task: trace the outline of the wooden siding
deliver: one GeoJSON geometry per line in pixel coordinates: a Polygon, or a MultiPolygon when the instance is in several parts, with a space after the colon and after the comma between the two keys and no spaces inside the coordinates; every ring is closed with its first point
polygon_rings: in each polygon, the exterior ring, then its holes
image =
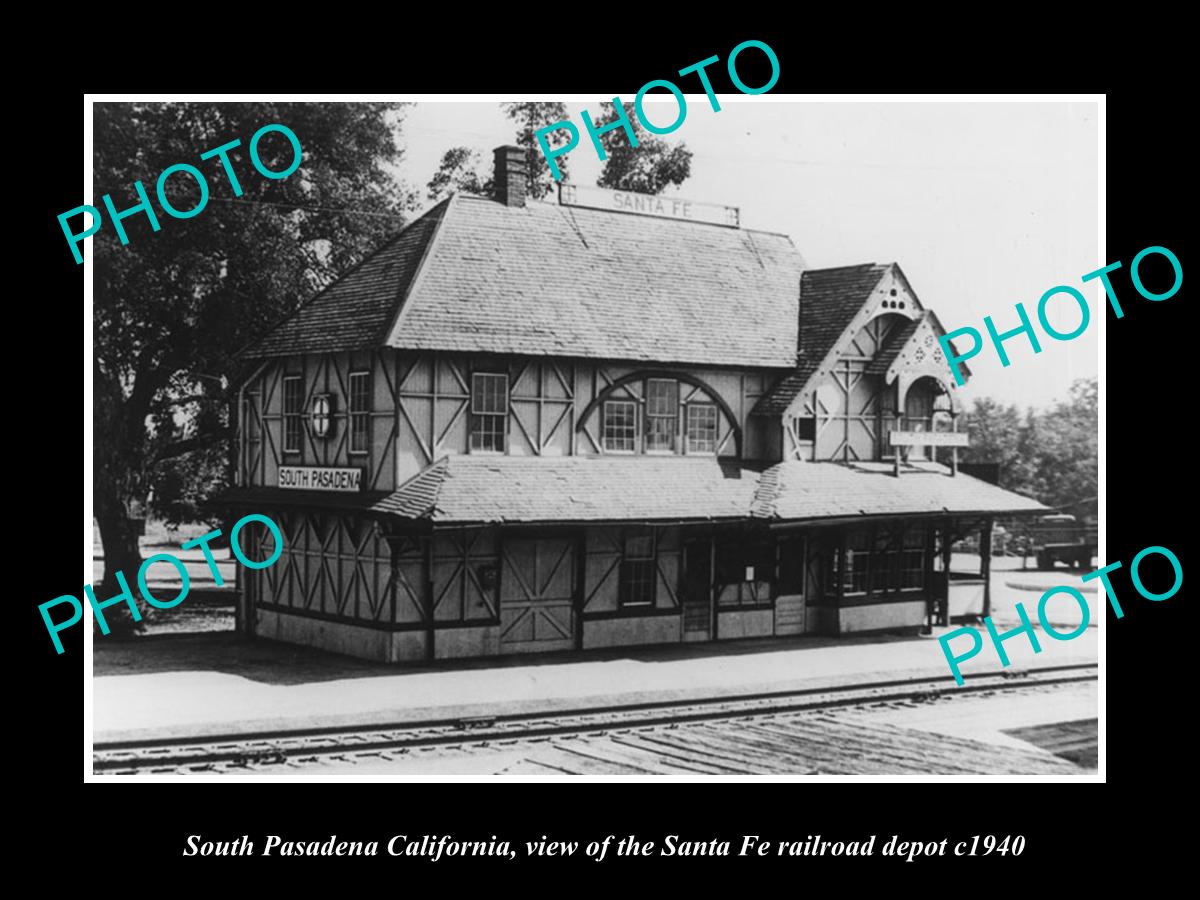
{"type": "Polygon", "coordinates": [[[616,527],[591,527],[586,529],[583,607],[585,619],[591,616],[622,613],[631,616],[674,610],[680,605],[681,549],[680,529],[676,527],[662,527],[653,529],[656,550],[654,603],[652,607],[620,607],[621,564],[623,555],[623,529],[616,527]]]}
{"type": "Polygon", "coordinates": [[[238,483],[245,486],[277,486],[280,466],[346,467],[363,469],[363,490],[387,491],[395,488],[396,411],[395,386],[395,363],[390,354],[366,351],[272,360],[243,387],[238,436],[238,483]],[[362,371],[371,373],[371,405],[368,450],[363,454],[350,452],[349,398],[349,374],[362,371]],[[292,376],[300,376],[301,441],[297,452],[284,451],[283,379],[292,376]],[[332,426],[328,437],[316,437],[310,426],[310,413],[314,396],[327,393],[332,399],[332,426]]]}
{"type": "MultiPolygon", "coordinates": [[[[421,550],[412,542],[397,547],[395,567],[392,548],[376,523],[347,516],[321,516],[277,511],[271,515],[282,531],[284,547],[278,562],[263,570],[243,570],[255,604],[298,614],[385,627],[400,622],[417,622],[422,616],[423,571],[421,550]]],[[[269,530],[256,524],[254,534],[260,559],[269,557],[275,543],[269,530]]]]}

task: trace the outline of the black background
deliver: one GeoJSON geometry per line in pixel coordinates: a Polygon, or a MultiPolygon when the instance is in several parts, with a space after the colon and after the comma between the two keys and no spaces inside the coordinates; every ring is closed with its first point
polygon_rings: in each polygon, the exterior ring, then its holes
{"type": "MultiPolygon", "coordinates": [[[[575,890],[604,872],[622,879],[652,870],[670,882],[731,872],[738,885],[798,891],[811,867],[840,880],[872,873],[960,891],[990,882],[1035,891],[1046,883],[1010,878],[1035,866],[1067,874],[1145,853],[1170,856],[1171,826],[1160,818],[1190,779],[1184,730],[1191,726],[1184,668],[1191,640],[1183,619],[1188,587],[1165,603],[1137,597],[1126,576],[1131,556],[1150,544],[1169,546],[1190,572],[1181,518],[1189,508],[1194,393],[1185,288],[1168,301],[1152,303],[1135,294],[1128,277],[1129,260],[1146,245],[1169,246],[1187,269],[1182,215],[1194,183],[1178,130],[1183,108],[1160,71],[1085,71],[1082,60],[1101,51],[1082,34],[1059,39],[1026,29],[1019,41],[900,43],[880,25],[867,34],[814,28],[714,27],[706,37],[624,31],[600,15],[592,26],[565,33],[531,23],[517,39],[432,38],[418,56],[413,33],[371,38],[316,57],[317,35],[266,51],[237,41],[203,50],[204,67],[169,62],[152,69],[100,70],[25,101],[29,133],[37,134],[17,186],[29,193],[18,221],[36,233],[37,265],[25,259],[23,234],[9,267],[30,273],[10,302],[9,361],[17,373],[16,415],[10,415],[10,507],[23,527],[9,538],[18,607],[28,640],[10,681],[20,712],[10,727],[19,758],[9,771],[28,793],[18,812],[29,845],[61,862],[79,855],[99,881],[120,874],[126,860],[144,879],[159,872],[213,885],[253,871],[298,884],[318,869],[343,874],[351,890],[363,872],[387,873],[403,891],[413,877],[501,877],[517,865],[539,871],[543,879],[518,883],[533,891],[575,890]],[[313,91],[562,93],[600,91],[629,100],[641,85],[752,38],[768,41],[780,58],[782,77],[771,93],[818,91],[1107,91],[1107,251],[1096,263],[1125,262],[1113,278],[1127,314],[1120,321],[1107,311],[1107,559],[1127,566],[1113,576],[1127,615],[1107,618],[1107,784],[1007,783],[842,783],[550,784],[244,785],[216,789],[118,781],[84,785],[82,628],[63,635],[67,653],[56,657],[36,608],[44,599],[79,591],[79,418],[91,413],[72,404],[90,360],[73,361],[83,273],[68,251],[54,216],[80,204],[83,91],[313,91]],[[977,834],[1023,834],[1028,844],[1022,857],[919,861],[786,858],[653,859],[495,861],[396,859],[182,859],[187,834],[219,839],[270,834],[305,840],[387,840],[392,834],[451,834],[458,838],[595,840],[610,834],[740,841],[740,837],[855,839],[962,840],[977,834]],[[962,881],[938,881],[948,865],[962,881]],[[767,873],[781,881],[749,881],[767,873]]],[[[752,50],[738,60],[746,84],[763,84],[752,50]]],[[[717,92],[731,92],[722,64],[709,69],[717,92]]],[[[1063,284],[1077,284],[1080,273],[1063,272],[1063,284]]],[[[998,255],[996,267],[1021,265],[998,255]]]]}

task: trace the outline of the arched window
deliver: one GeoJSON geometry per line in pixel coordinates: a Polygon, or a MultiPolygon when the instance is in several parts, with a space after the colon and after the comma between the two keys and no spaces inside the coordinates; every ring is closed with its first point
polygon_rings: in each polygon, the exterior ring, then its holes
{"type": "Polygon", "coordinates": [[[950,396],[942,384],[932,377],[925,376],[916,380],[909,388],[905,398],[904,421],[904,431],[929,431],[938,430],[935,426],[943,421],[951,410],[950,396]]]}
{"type": "Polygon", "coordinates": [[[655,371],[634,372],[615,380],[595,397],[581,415],[576,428],[590,438],[596,451],[606,454],[644,454],[719,455],[732,447],[737,456],[741,456],[741,432],[733,412],[716,391],[699,379],[685,373],[655,371]]]}

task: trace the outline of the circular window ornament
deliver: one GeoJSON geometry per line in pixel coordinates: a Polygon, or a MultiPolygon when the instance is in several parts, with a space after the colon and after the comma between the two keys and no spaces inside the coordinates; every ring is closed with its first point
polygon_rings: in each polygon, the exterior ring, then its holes
{"type": "Polygon", "coordinates": [[[332,425],[332,397],[328,394],[320,394],[313,397],[310,416],[313,435],[319,438],[326,438],[330,436],[332,425]]]}

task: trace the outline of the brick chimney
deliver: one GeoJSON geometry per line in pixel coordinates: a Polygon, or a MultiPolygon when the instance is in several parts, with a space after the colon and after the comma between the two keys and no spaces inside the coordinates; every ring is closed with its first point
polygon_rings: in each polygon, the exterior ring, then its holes
{"type": "Polygon", "coordinates": [[[525,151],[521,147],[514,145],[504,145],[494,149],[494,181],[495,199],[509,207],[525,207],[527,180],[525,151]]]}

